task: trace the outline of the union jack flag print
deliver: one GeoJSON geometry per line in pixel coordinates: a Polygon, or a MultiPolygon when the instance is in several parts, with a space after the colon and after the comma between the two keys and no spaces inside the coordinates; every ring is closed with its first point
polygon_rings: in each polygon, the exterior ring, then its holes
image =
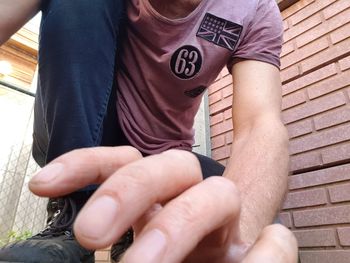
{"type": "Polygon", "coordinates": [[[242,26],[238,24],[232,22],[215,16],[207,12],[203,20],[197,33],[197,36],[215,44],[230,50],[233,51],[235,48],[240,36],[242,30],[242,26]]]}

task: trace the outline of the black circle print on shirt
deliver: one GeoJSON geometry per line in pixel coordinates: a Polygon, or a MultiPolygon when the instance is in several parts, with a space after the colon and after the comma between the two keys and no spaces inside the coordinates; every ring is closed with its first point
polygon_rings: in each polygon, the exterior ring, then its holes
{"type": "Polygon", "coordinates": [[[186,45],[176,50],[171,59],[170,64],[171,69],[174,74],[178,77],[182,79],[189,79],[193,77],[200,71],[202,64],[202,57],[200,52],[196,47],[188,45],[186,45]]]}

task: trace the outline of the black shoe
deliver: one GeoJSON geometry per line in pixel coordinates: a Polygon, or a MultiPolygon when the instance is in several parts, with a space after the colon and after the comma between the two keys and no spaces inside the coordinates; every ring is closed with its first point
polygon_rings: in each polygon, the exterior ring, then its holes
{"type": "Polygon", "coordinates": [[[77,213],[89,197],[85,198],[86,192],[82,198],[82,193],[76,193],[72,195],[64,198],[50,199],[48,205],[48,222],[46,228],[36,235],[26,240],[12,243],[0,248],[0,262],[15,262],[38,263],[94,263],[94,251],[87,250],[78,244],[74,237],[72,229],[73,223],[76,217],[77,213]]]}
{"type": "Polygon", "coordinates": [[[111,262],[114,263],[120,262],[121,259],[126,250],[130,247],[132,243],[134,238],[133,239],[134,234],[132,229],[129,229],[120,239],[116,244],[112,245],[111,250],[111,262]]]}

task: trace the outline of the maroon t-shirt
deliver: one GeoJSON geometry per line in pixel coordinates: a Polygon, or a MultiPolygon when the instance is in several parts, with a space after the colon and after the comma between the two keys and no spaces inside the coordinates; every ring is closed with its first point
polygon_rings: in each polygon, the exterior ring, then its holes
{"type": "Polygon", "coordinates": [[[127,12],[128,16],[127,36],[124,41],[121,64],[117,72],[118,89],[117,102],[118,113],[121,127],[129,140],[135,147],[144,152],[151,154],[158,153],[171,148],[190,150],[194,140],[194,132],[193,128],[194,118],[200,104],[202,95],[205,90],[214,80],[226,64],[230,69],[235,62],[241,59],[259,60],[280,67],[279,55],[281,50],[283,30],[281,16],[275,0],[203,0],[191,14],[184,18],[178,19],[169,19],[159,14],[151,5],[148,0],[128,0],[127,12]]]}

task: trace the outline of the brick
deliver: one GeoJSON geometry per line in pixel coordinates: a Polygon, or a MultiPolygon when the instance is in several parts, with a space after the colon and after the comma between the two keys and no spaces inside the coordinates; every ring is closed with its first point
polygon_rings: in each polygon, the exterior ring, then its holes
{"type": "Polygon", "coordinates": [[[336,203],[341,202],[350,201],[350,184],[348,183],[349,184],[344,184],[331,187],[327,188],[329,189],[330,198],[332,203],[336,203]]]}
{"type": "Polygon", "coordinates": [[[230,85],[228,86],[223,88],[222,90],[222,94],[223,98],[225,98],[231,96],[232,96],[233,92],[233,88],[232,85],[230,85]]]}
{"type": "Polygon", "coordinates": [[[305,0],[303,1],[299,1],[283,11],[282,13],[282,17],[285,19],[289,17],[310,4],[316,1],[314,0],[305,0]]]}
{"type": "Polygon", "coordinates": [[[223,135],[218,135],[220,136],[212,137],[211,140],[211,148],[214,149],[218,148],[222,146],[224,146],[225,142],[225,136],[223,135]]]}
{"type": "Polygon", "coordinates": [[[223,113],[219,113],[215,115],[211,115],[210,118],[210,124],[211,126],[218,123],[223,121],[224,120],[224,116],[223,113]]]}
{"type": "Polygon", "coordinates": [[[295,25],[309,17],[322,9],[327,6],[334,2],[336,0],[324,0],[320,1],[317,1],[304,8],[298,12],[294,15],[290,17],[291,24],[294,26],[295,25]]]}
{"type": "Polygon", "coordinates": [[[299,48],[309,43],[318,39],[336,29],[341,27],[350,21],[350,10],[345,10],[342,14],[335,17],[329,20],[324,22],[316,27],[301,35],[296,38],[296,44],[299,48]]]}
{"type": "Polygon", "coordinates": [[[284,37],[285,42],[289,41],[290,39],[294,38],[299,35],[316,26],[322,23],[322,19],[320,15],[321,14],[316,14],[311,17],[307,19],[300,23],[298,24],[300,25],[291,28],[287,31],[285,32],[284,37]]]}
{"type": "Polygon", "coordinates": [[[221,100],[222,96],[222,92],[223,91],[219,90],[213,93],[208,96],[209,104],[210,105],[211,105],[221,100]]]}
{"type": "Polygon", "coordinates": [[[304,153],[292,156],[291,155],[290,162],[290,170],[293,171],[297,171],[309,168],[317,168],[321,166],[322,166],[322,162],[321,155],[319,152],[307,152],[309,153],[304,153]]]}
{"type": "Polygon", "coordinates": [[[292,221],[291,214],[288,212],[284,212],[279,214],[278,219],[282,222],[280,223],[289,228],[293,227],[292,226],[292,221]]]}
{"type": "Polygon", "coordinates": [[[349,250],[328,250],[326,251],[300,251],[300,262],[303,263],[349,263],[350,254],[349,250]]]}
{"type": "Polygon", "coordinates": [[[228,97],[218,102],[213,104],[210,106],[210,110],[211,114],[215,114],[223,111],[227,109],[232,107],[232,96],[230,97],[228,97]]]}
{"type": "Polygon", "coordinates": [[[225,77],[229,74],[230,74],[228,71],[227,67],[223,67],[222,69],[216,78],[215,81],[216,82],[225,77]]]}
{"type": "Polygon", "coordinates": [[[328,41],[326,37],[325,37],[318,39],[311,43],[305,46],[300,49],[298,49],[294,52],[288,55],[287,55],[281,59],[281,69],[283,69],[294,64],[303,60],[319,52],[328,48],[328,41]]]}
{"type": "Polygon", "coordinates": [[[310,119],[306,119],[308,120],[301,121],[288,125],[287,126],[288,133],[290,138],[294,138],[299,136],[311,133],[313,130],[312,123],[310,119]]]}
{"type": "Polygon", "coordinates": [[[231,74],[230,73],[227,67],[224,67],[221,72],[222,77],[228,76],[228,74],[230,78],[231,78],[231,82],[232,80],[232,76],[230,75],[229,74],[231,74]]]}
{"type": "Polygon", "coordinates": [[[290,153],[293,154],[299,153],[319,148],[338,143],[345,141],[350,140],[350,123],[343,126],[335,127],[335,128],[314,134],[309,135],[299,138],[295,139],[290,142],[290,153]]]}
{"type": "Polygon", "coordinates": [[[350,246],[350,227],[346,227],[342,228],[338,228],[337,231],[340,242],[341,245],[344,246],[350,246]]]}
{"type": "Polygon", "coordinates": [[[226,146],[219,148],[212,151],[212,157],[213,159],[218,161],[219,160],[225,159],[229,157],[230,155],[231,150],[231,146],[226,146]]]}
{"type": "Polygon", "coordinates": [[[228,134],[227,132],[225,136],[226,140],[226,144],[231,144],[233,141],[233,136],[234,136],[233,132],[228,132],[228,134]]]}
{"type": "Polygon", "coordinates": [[[340,106],[346,104],[346,100],[344,94],[340,92],[332,94],[314,100],[309,102],[284,111],[282,113],[282,117],[285,124],[287,124],[306,118],[320,113],[340,106]]]}
{"type": "Polygon", "coordinates": [[[336,162],[348,160],[350,160],[350,143],[346,143],[344,144],[338,145],[326,148],[321,151],[321,153],[322,159],[324,164],[330,164],[336,162]]]}
{"type": "Polygon", "coordinates": [[[335,231],[332,229],[318,229],[316,230],[307,230],[293,231],[294,234],[297,239],[299,248],[318,247],[335,247],[336,245],[335,231]]]}
{"type": "Polygon", "coordinates": [[[230,75],[228,75],[222,78],[218,81],[214,82],[209,88],[209,94],[211,94],[215,92],[228,85],[232,84],[232,76],[230,75]]]}
{"type": "Polygon", "coordinates": [[[232,109],[227,109],[229,110],[225,110],[224,115],[225,120],[229,120],[229,118],[232,123],[232,109]]]}
{"type": "Polygon", "coordinates": [[[330,78],[324,80],[312,85],[311,86],[307,88],[307,92],[310,99],[313,99],[331,92],[340,89],[349,85],[350,85],[350,71],[345,71],[345,72],[330,78]]]}
{"type": "Polygon", "coordinates": [[[216,79],[215,78],[215,82],[218,81],[223,78],[229,74],[227,67],[224,67],[218,75],[216,79]]]}
{"type": "Polygon", "coordinates": [[[296,189],[306,188],[307,187],[323,185],[332,183],[345,181],[350,180],[350,164],[344,164],[346,165],[341,165],[330,168],[309,172],[301,174],[295,175],[289,177],[289,189],[293,190],[296,189]]]}
{"type": "Polygon", "coordinates": [[[347,8],[350,7],[350,1],[346,0],[337,0],[335,3],[328,7],[323,10],[323,14],[325,18],[325,19],[329,19],[329,18],[334,16],[341,12],[347,8]]]}
{"type": "Polygon", "coordinates": [[[282,98],[282,110],[284,110],[292,107],[303,103],[306,102],[306,96],[304,90],[300,91],[298,91],[291,94],[287,95],[282,98]]]}
{"type": "Polygon", "coordinates": [[[347,57],[339,61],[339,64],[342,71],[346,71],[345,70],[350,68],[350,56],[347,56],[347,57]]]}
{"type": "Polygon", "coordinates": [[[300,75],[300,71],[298,65],[294,65],[294,66],[289,67],[285,69],[281,70],[281,81],[282,83],[286,83],[287,81],[292,79],[300,75]]]}
{"type": "MultiPolygon", "coordinates": [[[[331,33],[330,35],[331,41],[334,45],[335,44],[350,37],[350,25],[349,23],[331,33]]],[[[350,14],[349,15],[350,17],[350,14]]],[[[349,19],[350,21],[350,18],[349,19]]]]}
{"type": "Polygon", "coordinates": [[[95,252],[95,257],[96,261],[109,261],[109,251],[105,250],[100,250],[95,252]]]}
{"type": "Polygon", "coordinates": [[[220,72],[215,79],[213,83],[214,83],[218,81],[222,78],[221,72],[220,72]]]}
{"type": "Polygon", "coordinates": [[[331,62],[341,57],[350,52],[350,38],[349,38],[345,40],[321,52],[320,52],[301,62],[301,67],[303,71],[303,72],[307,72],[311,70],[312,69],[316,68],[331,62]]]}
{"type": "Polygon", "coordinates": [[[289,192],[283,205],[283,209],[287,209],[305,207],[313,206],[322,205],[327,203],[327,199],[326,190],[324,189],[313,189],[311,190],[306,190],[298,192],[290,193],[289,192]]]}
{"type": "Polygon", "coordinates": [[[350,205],[344,205],[346,206],[341,206],[324,208],[320,208],[308,210],[294,211],[293,214],[294,223],[296,227],[319,226],[326,225],[339,224],[343,224],[350,223],[350,205]]]}
{"type": "Polygon", "coordinates": [[[226,159],[218,161],[219,163],[226,167],[228,160],[229,159],[226,159]]]}
{"type": "Polygon", "coordinates": [[[211,129],[211,136],[214,137],[220,134],[222,134],[228,131],[232,130],[232,122],[230,121],[226,121],[219,123],[212,126],[211,129]]]}
{"type": "Polygon", "coordinates": [[[223,67],[222,69],[215,80],[216,81],[217,81],[223,78],[229,74],[230,74],[228,71],[227,67],[223,67]]]}
{"type": "Polygon", "coordinates": [[[326,128],[350,121],[350,106],[346,107],[343,107],[343,108],[327,112],[318,116],[314,117],[314,121],[316,130],[320,130],[326,128]]]}
{"type": "Polygon", "coordinates": [[[281,54],[280,56],[283,57],[288,54],[294,51],[294,43],[290,41],[290,42],[283,44],[281,54]]]}
{"type": "Polygon", "coordinates": [[[282,91],[283,95],[285,95],[300,89],[308,86],[314,83],[316,83],[333,75],[336,75],[337,73],[336,65],[335,64],[331,64],[329,65],[324,67],[304,76],[293,81],[288,83],[282,87],[282,91]]]}

